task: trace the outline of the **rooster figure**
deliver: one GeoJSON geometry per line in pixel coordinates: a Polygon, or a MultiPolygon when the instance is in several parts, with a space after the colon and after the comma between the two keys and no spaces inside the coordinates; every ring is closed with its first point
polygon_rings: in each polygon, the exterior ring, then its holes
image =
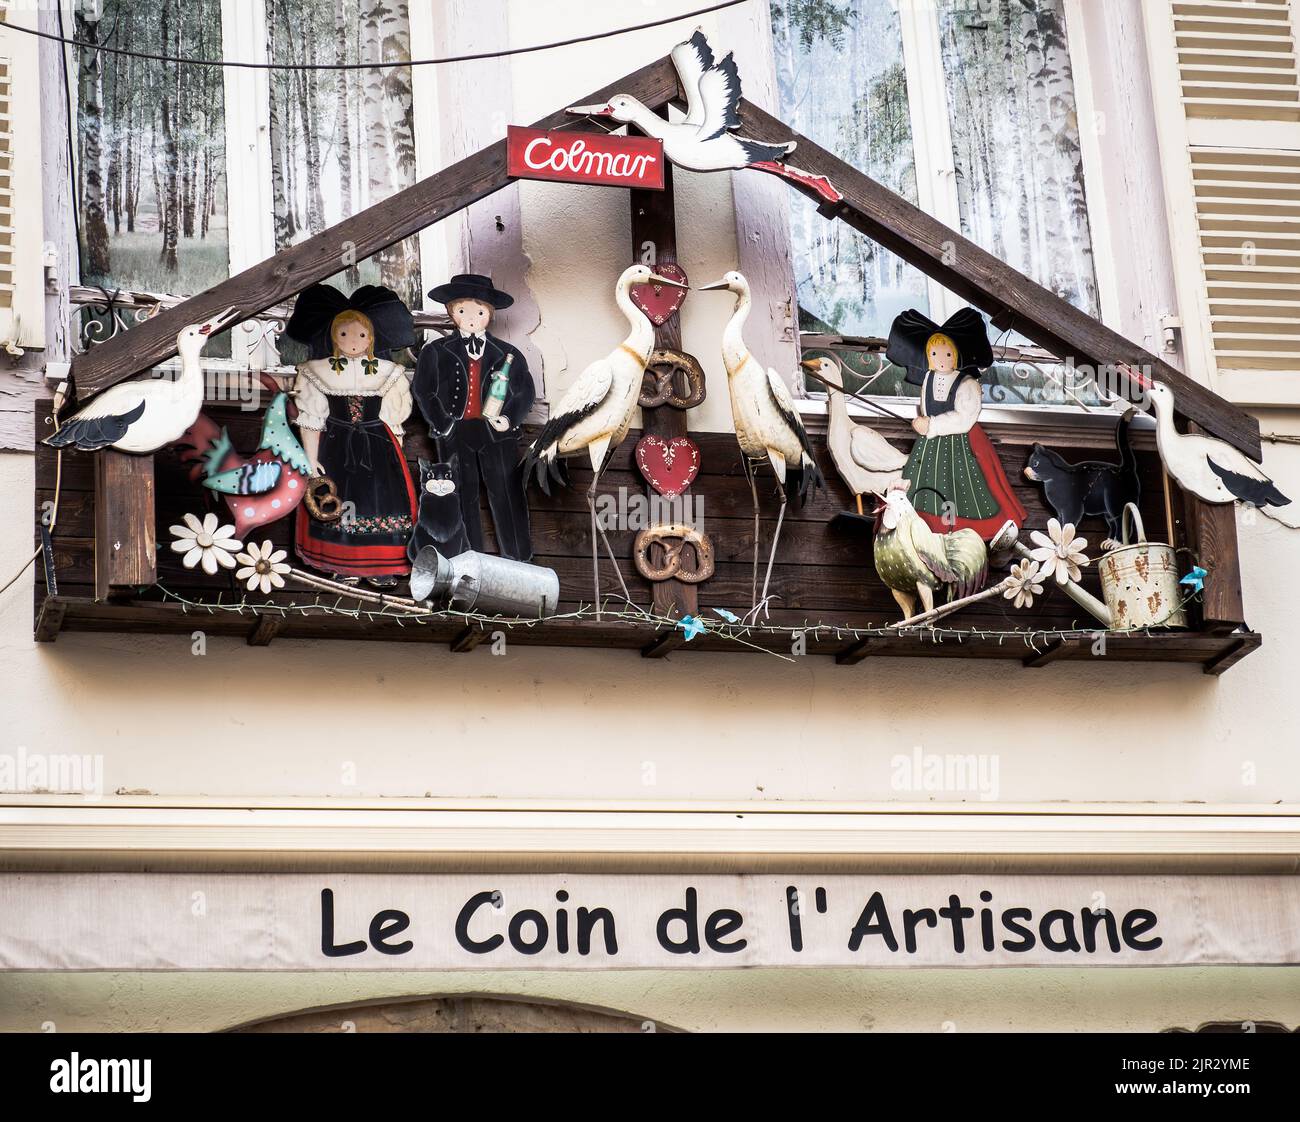
{"type": "Polygon", "coordinates": [[[294,511],[306,493],[311,466],[304,450],[290,428],[287,416],[287,394],[278,391],[268,405],[257,450],[250,456],[244,456],[235,450],[227,430],[202,412],[178,443],[187,446],[180,459],[192,464],[191,479],[202,479],[204,486],[223,495],[236,527],[236,534],[242,538],[248,530],[277,520],[294,511]]]}
{"type": "Polygon", "coordinates": [[[875,570],[888,587],[908,620],[915,616],[918,596],[924,613],[934,609],[936,590],[946,586],[948,600],[965,597],[981,590],[986,582],[988,569],[987,548],[977,532],[966,527],[949,533],[936,533],[920,518],[908,497],[905,483],[892,486],[876,509],[877,521],[874,542],[875,570]]]}

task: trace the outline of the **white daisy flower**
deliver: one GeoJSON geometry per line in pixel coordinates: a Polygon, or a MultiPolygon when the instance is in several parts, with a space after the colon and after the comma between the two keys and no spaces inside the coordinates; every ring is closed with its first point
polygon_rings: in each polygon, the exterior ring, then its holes
{"type": "Polygon", "coordinates": [[[259,547],[255,544],[248,546],[246,551],[238,554],[237,559],[242,566],[235,574],[237,580],[246,581],[247,591],[259,590],[265,595],[276,589],[285,587],[284,576],[292,570],[286,559],[287,555],[285,550],[275,550],[272,541],[264,540],[259,547]]]}
{"type": "Polygon", "coordinates": [[[235,552],[242,548],[242,542],[234,537],[235,529],[234,525],[220,525],[215,513],[207,513],[201,522],[195,515],[187,513],[183,516],[184,524],[171,525],[169,529],[173,536],[171,547],[173,551],[184,554],[182,562],[185,568],[192,569],[200,565],[205,573],[213,576],[221,568],[235,568],[235,552]]]}
{"type": "Polygon", "coordinates": [[[1004,597],[1013,601],[1016,609],[1032,607],[1035,597],[1043,597],[1045,575],[1035,561],[1026,559],[1012,566],[1009,576],[1004,583],[1004,597]]]}
{"type": "Polygon", "coordinates": [[[1030,551],[1032,558],[1038,562],[1044,579],[1054,576],[1058,584],[1063,585],[1070,581],[1078,581],[1081,576],[1081,567],[1090,563],[1085,551],[1088,544],[1086,539],[1076,536],[1074,524],[1067,524],[1063,527],[1055,517],[1049,521],[1047,532],[1035,531],[1031,532],[1031,540],[1038,546],[1030,551]]]}

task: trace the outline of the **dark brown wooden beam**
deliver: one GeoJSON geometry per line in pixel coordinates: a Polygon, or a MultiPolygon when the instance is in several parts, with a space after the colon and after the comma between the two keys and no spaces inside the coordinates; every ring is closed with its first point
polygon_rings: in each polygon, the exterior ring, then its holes
{"type": "Polygon", "coordinates": [[[136,455],[105,449],[95,453],[95,593],[97,599],[106,599],[116,590],[152,585],[157,580],[154,459],[152,455],[136,455]]]}
{"type": "MultiPolygon", "coordinates": [[[[1122,365],[1145,370],[1174,389],[1180,413],[1257,460],[1262,456],[1258,423],[1256,419],[1006,264],[914,205],[744,99],[740,107],[746,135],[765,140],[798,142],[789,162],[803,171],[826,176],[845,197],[840,203],[821,206],[820,213],[846,222],[990,315],[998,325],[1010,325],[1060,358],[1101,369],[1122,365]]],[[[1130,399],[1139,400],[1140,387],[1131,387],[1130,399]]],[[[816,200],[812,190],[791,184],[816,200]]]]}
{"type": "Polygon", "coordinates": [[[1078,644],[1077,640],[1063,639],[1055,639],[1049,641],[1043,649],[1036,653],[1031,653],[1022,660],[1022,665],[1027,668],[1041,668],[1049,664],[1078,644]]]}
{"type": "MultiPolygon", "coordinates": [[[[84,402],[104,389],[176,355],[176,335],[188,324],[199,322],[228,307],[236,307],[244,318],[252,316],[339,272],[345,248],[356,259],[364,259],[508,185],[512,181],[506,173],[506,145],[503,139],[328,229],[98,345],[73,360],[72,381],[78,401],[84,402]]],[[[667,56],[595,92],[574,100],[571,104],[594,104],[623,91],[656,110],[679,95],[678,80],[667,56]]],[[[534,128],[583,127],[579,119],[565,114],[563,107],[533,123],[534,128]]]]}
{"type": "Polygon", "coordinates": [[[855,665],[869,657],[873,652],[873,647],[879,647],[881,642],[879,639],[873,639],[869,638],[847,647],[836,654],[835,660],[838,665],[850,666],[855,665]]]}
{"type": "Polygon", "coordinates": [[[449,650],[454,653],[467,653],[472,651],[489,637],[489,633],[482,625],[476,624],[467,627],[461,631],[449,642],[449,650]]]}
{"type": "Polygon", "coordinates": [[[683,632],[675,629],[643,646],[641,653],[643,658],[654,659],[664,658],[674,651],[684,646],[686,641],[683,632]]]}
{"type": "MultiPolygon", "coordinates": [[[[645,242],[653,244],[656,263],[677,263],[675,204],[672,167],[666,165],[664,191],[630,190],[632,248],[634,260],[638,260],[645,242]]],[[[692,616],[698,613],[698,586],[670,578],[653,585],[653,608],[657,615],[673,618],[692,616]]],[[[654,435],[667,440],[688,436],[687,411],[665,405],[642,409],[643,435],[654,435]]],[[[682,345],[680,316],[676,313],[655,329],[655,349],[681,350],[682,345]]],[[[654,497],[654,489],[646,483],[647,496],[654,497]]]]}
{"type": "Polygon", "coordinates": [[[1243,658],[1261,645],[1263,639],[1257,634],[1247,634],[1227,643],[1223,651],[1206,662],[1203,666],[1204,673],[1219,677],[1243,658]]]}
{"type": "Polygon", "coordinates": [[[284,629],[286,620],[282,615],[268,613],[259,615],[255,624],[248,634],[246,640],[247,644],[251,646],[268,646],[284,629]]]}
{"type": "MultiPolygon", "coordinates": [[[[1186,544],[1195,559],[1207,572],[1200,602],[1202,629],[1211,633],[1225,635],[1245,628],[1245,618],[1241,568],[1236,523],[1236,503],[1209,504],[1186,492],[1181,493],[1186,532],[1186,544]]],[[[1191,433],[1200,431],[1199,425],[1188,426],[1191,433]]]]}
{"type": "Polygon", "coordinates": [[[43,599],[38,610],[34,630],[34,640],[38,642],[55,642],[62,627],[67,608],[66,601],[56,595],[43,599]]]}

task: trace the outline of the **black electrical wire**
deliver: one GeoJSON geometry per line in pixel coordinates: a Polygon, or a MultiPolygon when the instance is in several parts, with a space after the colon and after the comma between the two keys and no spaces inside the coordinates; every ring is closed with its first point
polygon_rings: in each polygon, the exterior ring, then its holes
{"type": "Polygon", "coordinates": [[[427,59],[389,62],[296,64],[262,63],[182,57],[140,52],[88,42],[64,36],[61,18],[59,35],[16,24],[0,23],[0,30],[11,30],[82,49],[166,63],[273,71],[330,71],[383,70],[494,59],[537,52],[599,40],[687,20],[741,4],[748,0],[726,0],[704,8],[636,25],[548,43],[495,51],[427,59]]]}

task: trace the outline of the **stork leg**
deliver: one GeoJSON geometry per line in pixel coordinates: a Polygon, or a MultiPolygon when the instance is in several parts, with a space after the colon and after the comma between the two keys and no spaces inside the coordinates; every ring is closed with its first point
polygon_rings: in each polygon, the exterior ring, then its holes
{"type": "Polygon", "coordinates": [[[780,492],[781,503],[770,551],[762,591],[755,606],[762,605],[765,617],[770,615],[767,605],[768,589],[777,548],[788,503],[783,487],[780,492]]]}
{"type": "Polygon", "coordinates": [[[591,523],[590,535],[593,572],[593,591],[597,621],[601,620],[601,607],[598,551],[597,520],[595,506],[595,498],[597,477],[593,477],[592,485],[587,494],[591,523]]]}
{"type": "Polygon", "coordinates": [[[742,451],[742,462],[751,490],[754,518],[753,552],[751,604],[756,604],[758,600],[758,568],[760,525],[760,510],[756,484],[756,478],[757,466],[751,464],[747,456],[742,451]]]}
{"type": "Polygon", "coordinates": [[[599,592],[597,537],[603,542],[622,590],[625,601],[631,606],[632,599],[605,531],[596,516],[595,501],[600,478],[609,449],[609,438],[605,437],[588,445],[588,452],[592,463],[593,479],[588,494],[588,503],[591,514],[592,530],[593,583],[596,596],[597,619],[600,620],[601,610],[599,592]]]}

